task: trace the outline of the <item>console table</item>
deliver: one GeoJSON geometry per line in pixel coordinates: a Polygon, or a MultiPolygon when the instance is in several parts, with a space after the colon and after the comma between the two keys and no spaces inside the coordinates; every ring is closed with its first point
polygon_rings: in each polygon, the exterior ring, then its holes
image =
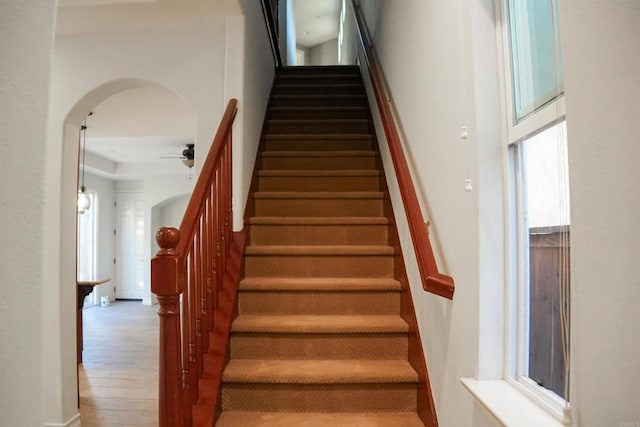
{"type": "Polygon", "coordinates": [[[91,293],[96,285],[99,285],[110,281],[112,278],[105,278],[107,279],[84,281],[77,281],[77,356],[78,364],[82,364],[83,336],[83,317],[82,310],[85,297],[91,293]]]}

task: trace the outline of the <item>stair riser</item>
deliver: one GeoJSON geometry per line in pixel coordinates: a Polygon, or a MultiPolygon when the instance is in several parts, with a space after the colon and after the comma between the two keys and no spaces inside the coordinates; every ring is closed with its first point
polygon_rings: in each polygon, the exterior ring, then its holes
{"type": "Polygon", "coordinates": [[[266,133],[279,134],[364,134],[370,132],[369,122],[365,120],[335,121],[309,121],[305,120],[299,121],[276,121],[272,120],[267,122],[265,129],[266,133]]]}
{"type": "Polygon", "coordinates": [[[264,199],[260,198],[255,200],[255,212],[256,216],[299,216],[303,217],[314,216],[327,216],[331,217],[342,216],[383,216],[383,206],[382,199],[270,199],[264,199]]]}
{"type": "Polygon", "coordinates": [[[363,151],[372,150],[372,143],[371,138],[355,139],[306,139],[302,138],[290,139],[280,139],[273,137],[267,139],[266,148],[269,151],[363,151]]]}
{"type": "Polygon", "coordinates": [[[289,108],[284,108],[282,109],[273,109],[269,114],[269,119],[299,119],[315,119],[319,120],[340,119],[368,119],[368,111],[364,108],[352,108],[330,109],[311,109],[289,108]]]}
{"type": "Polygon", "coordinates": [[[317,412],[371,412],[394,411],[416,411],[417,389],[416,384],[346,384],[328,385],[248,384],[224,383],[222,389],[222,410],[248,411],[317,412]]]}
{"type": "Polygon", "coordinates": [[[276,107],[288,106],[291,107],[306,107],[317,106],[321,107],[342,106],[366,106],[366,97],[362,95],[330,96],[274,96],[272,99],[272,105],[276,107]]]}
{"type": "Polygon", "coordinates": [[[397,314],[399,309],[400,297],[397,292],[274,292],[262,291],[264,292],[241,292],[239,296],[239,313],[245,314],[330,315],[341,315],[364,314],[370,315],[397,314]]]}
{"type": "Polygon", "coordinates": [[[314,94],[328,94],[337,95],[354,94],[363,95],[365,92],[364,87],[360,84],[354,84],[340,85],[336,83],[322,84],[315,82],[311,84],[307,84],[307,82],[299,82],[301,83],[287,84],[277,84],[274,89],[274,95],[290,95],[305,94],[309,95],[314,94]]]}
{"type": "Polygon", "coordinates": [[[306,359],[310,360],[327,359],[369,359],[386,359],[399,360],[407,358],[407,334],[270,334],[248,333],[233,333],[231,341],[231,358],[246,359],[306,359]]]}
{"type": "Polygon", "coordinates": [[[373,170],[376,166],[374,156],[355,156],[333,157],[315,157],[262,157],[262,169],[267,170],[343,170],[347,169],[358,170],[373,170]]]}
{"type": "Polygon", "coordinates": [[[250,255],[246,257],[245,272],[247,277],[275,277],[279,276],[292,277],[390,277],[393,272],[393,255],[364,255],[342,256],[292,256],[266,255],[254,256],[250,255]]]}
{"type": "Polygon", "coordinates": [[[388,241],[387,225],[251,225],[251,243],[258,245],[348,245],[386,245],[388,241]]]}
{"type": "Polygon", "coordinates": [[[328,191],[332,192],[337,191],[378,191],[379,187],[379,177],[375,176],[353,177],[355,176],[315,177],[305,177],[295,176],[285,177],[277,176],[267,177],[263,176],[259,178],[259,191],[328,191]]]}

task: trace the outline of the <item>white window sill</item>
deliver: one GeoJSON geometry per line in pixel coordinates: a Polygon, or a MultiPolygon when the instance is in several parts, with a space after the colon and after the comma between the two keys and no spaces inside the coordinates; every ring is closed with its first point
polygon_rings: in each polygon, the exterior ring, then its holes
{"type": "Polygon", "coordinates": [[[462,378],[461,383],[486,410],[491,414],[495,421],[506,427],[567,427],[522,393],[505,381],[501,380],[478,380],[471,378],[462,378]]]}

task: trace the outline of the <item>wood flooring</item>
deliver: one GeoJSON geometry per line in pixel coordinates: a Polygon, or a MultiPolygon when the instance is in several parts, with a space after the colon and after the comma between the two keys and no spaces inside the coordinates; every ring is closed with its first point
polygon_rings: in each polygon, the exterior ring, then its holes
{"type": "Polygon", "coordinates": [[[97,306],[83,309],[84,341],[83,364],[79,366],[79,383],[81,423],[83,427],[132,426],[141,426],[156,427],[158,423],[158,323],[157,306],[146,306],[136,301],[117,301],[106,307],[97,306]]]}

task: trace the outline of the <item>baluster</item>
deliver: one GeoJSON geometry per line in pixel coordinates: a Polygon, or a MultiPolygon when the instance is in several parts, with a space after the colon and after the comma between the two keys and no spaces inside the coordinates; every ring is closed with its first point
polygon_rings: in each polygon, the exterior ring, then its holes
{"type": "MultiPolygon", "coordinates": [[[[203,251],[204,255],[203,260],[203,287],[201,297],[201,315],[202,319],[201,326],[201,339],[200,344],[203,352],[208,351],[209,341],[210,316],[213,312],[210,310],[209,303],[211,297],[210,282],[210,275],[211,275],[209,258],[210,254],[210,233],[209,229],[210,223],[209,215],[210,195],[210,191],[208,196],[206,197],[203,209],[203,219],[204,223],[203,230],[203,251]]],[[[202,373],[204,366],[203,358],[200,358],[200,367],[202,373]]]]}
{"type": "Polygon", "coordinates": [[[218,166],[216,185],[216,189],[218,196],[216,199],[216,213],[217,217],[216,222],[216,266],[218,275],[217,280],[217,291],[219,296],[223,286],[224,274],[222,253],[224,217],[222,205],[222,197],[221,199],[222,187],[221,183],[222,179],[221,172],[218,166]]]}
{"type": "Polygon", "coordinates": [[[192,381],[192,388],[196,390],[193,403],[197,403],[198,389],[198,378],[203,374],[202,367],[202,300],[204,281],[204,264],[205,266],[203,247],[204,249],[203,221],[201,212],[199,230],[196,235],[196,241],[199,261],[197,275],[198,278],[194,287],[192,314],[194,318],[194,323],[195,329],[193,335],[193,339],[194,357],[192,361],[192,369],[194,372],[191,377],[192,381]]]}
{"type": "MultiPolygon", "coordinates": [[[[190,314],[190,308],[192,299],[190,294],[193,284],[190,271],[185,276],[185,283],[184,290],[181,296],[182,337],[182,366],[181,377],[183,414],[184,421],[186,426],[191,425],[191,404],[192,398],[190,386],[191,341],[192,321],[190,314]]],[[[186,256],[189,258],[193,257],[193,252],[189,252],[186,256]]],[[[187,264],[185,263],[185,269],[187,264]]]]}
{"type": "Polygon", "coordinates": [[[227,231],[228,235],[227,242],[228,242],[227,249],[227,254],[230,258],[231,243],[233,240],[233,197],[232,162],[233,159],[232,154],[232,131],[230,128],[228,136],[228,142],[226,146],[228,151],[227,162],[228,167],[227,171],[228,175],[227,185],[228,191],[228,227],[227,231]]]}
{"type": "Polygon", "coordinates": [[[231,147],[227,144],[225,147],[223,160],[225,165],[225,177],[224,182],[225,186],[224,199],[223,199],[225,211],[225,239],[224,256],[225,272],[227,272],[229,255],[229,251],[231,239],[231,225],[229,213],[230,212],[231,190],[230,184],[231,174],[230,172],[231,166],[229,162],[231,151],[231,147]]]}
{"type": "Polygon", "coordinates": [[[209,198],[208,202],[209,212],[209,237],[207,240],[207,244],[209,248],[209,255],[207,261],[209,269],[209,310],[211,314],[209,321],[209,330],[213,331],[215,319],[214,313],[216,308],[218,307],[218,294],[215,290],[216,271],[215,258],[215,219],[216,217],[215,212],[214,185],[213,182],[209,188],[209,198]]]}
{"type": "Polygon", "coordinates": [[[200,256],[200,241],[201,237],[199,227],[197,227],[195,235],[193,239],[193,250],[192,255],[194,258],[194,280],[190,283],[189,292],[189,316],[191,320],[190,326],[189,343],[189,386],[190,390],[191,404],[196,403],[198,396],[198,392],[197,388],[198,382],[197,357],[197,347],[198,309],[197,305],[198,301],[198,291],[200,280],[201,261],[200,256]]]}
{"type": "MultiPolygon", "coordinates": [[[[219,251],[220,257],[221,275],[223,279],[226,272],[226,253],[225,249],[226,245],[226,226],[227,222],[226,213],[226,178],[227,180],[226,171],[226,163],[224,160],[224,147],[221,151],[221,155],[219,167],[220,174],[218,186],[219,188],[219,205],[218,207],[220,215],[219,236],[220,246],[219,251]]],[[[221,284],[223,287],[224,281],[222,278],[221,284]]]]}
{"type": "Polygon", "coordinates": [[[180,232],[174,227],[161,227],[156,234],[156,241],[160,248],[151,263],[151,286],[158,299],[159,307],[158,311],[160,332],[159,341],[159,427],[183,427],[182,394],[180,353],[181,337],[180,332],[179,297],[183,290],[184,274],[184,269],[180,267],[179,260],[176,249],[180,239],[180,232]]]}

